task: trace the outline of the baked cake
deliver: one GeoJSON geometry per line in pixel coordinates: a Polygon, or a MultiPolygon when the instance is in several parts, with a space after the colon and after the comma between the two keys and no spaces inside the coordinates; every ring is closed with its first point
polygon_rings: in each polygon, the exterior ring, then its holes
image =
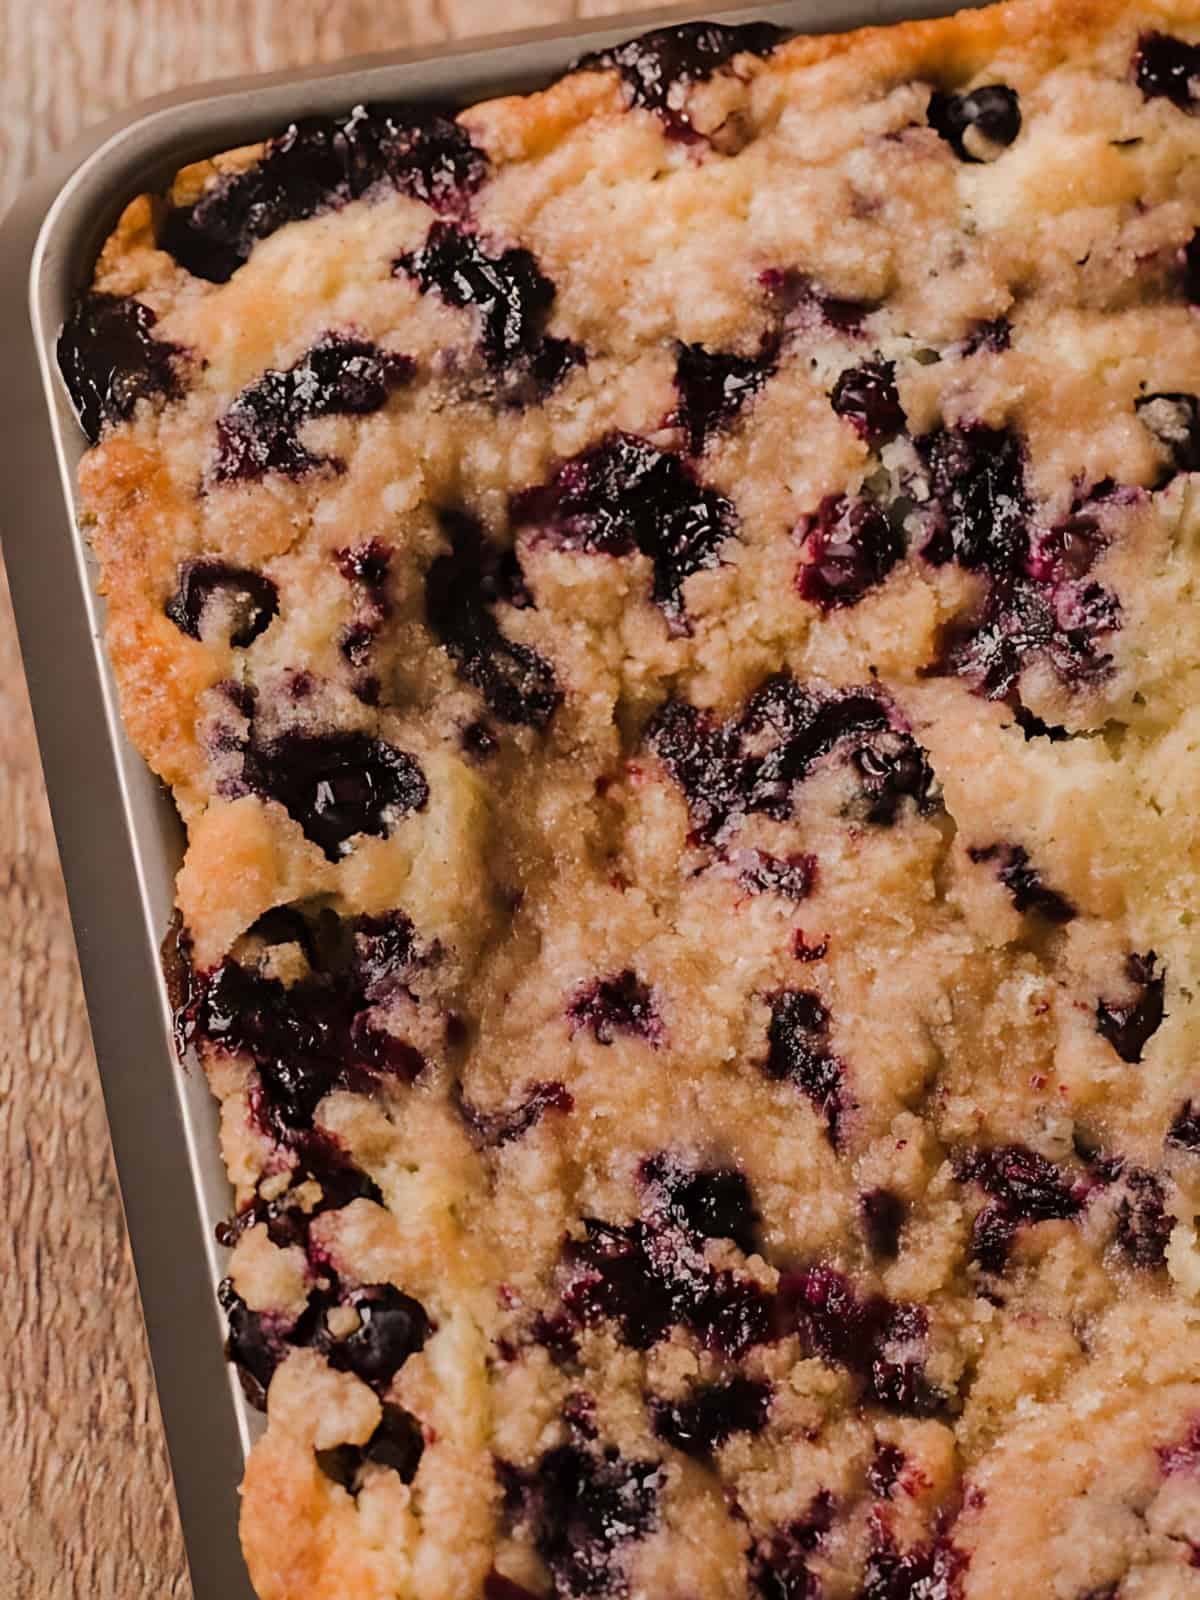
{"type": "Polygon", "coordinates": [[[262,1600],[1012,1600],[1180,1600],[1200,1595],[1200,1076],[1197,1050],[1200,662],[1200,0],[1021,0],[1003,8],[835,38],[787,39],[771,26],[682,25],[585,58],[547,91],[446,115],[362,106],[193,166],[126,209],[59,341],[59,359],[89,438],[80,481],[128,733],[173,793],[189,835],[166,958],[180,1034],[212,1082],[235,1201],[226,1226],[228,1354],[267,1424],[246,1465],[241,1539],[262,1600]]]}

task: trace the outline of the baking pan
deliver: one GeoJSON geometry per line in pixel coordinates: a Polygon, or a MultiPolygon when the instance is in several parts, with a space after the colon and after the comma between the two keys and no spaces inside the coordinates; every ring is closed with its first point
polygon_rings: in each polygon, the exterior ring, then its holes
{"type": "Polygon", "coordinates": [[[264,137],[302,115],[346,112],[359,102],[466,104],[495,94],[525,91],[546,83],[582,52],[607,47],[658,23],[706,16],[728,21],[771,20],[797,32],[831,32],[865,24],[944,14],[956,8],[942,0],[787,0],[781,4],[643,13],[591,28],[556,28],[427,53],[370,57],[333,67],[245,79],[159,98],[94,130],[62,154],[13,209],[0,232],[0,345],[6,357],[0,396],[0,529],[102,1081],[195,1593],[199,1600],[253,1600],[237,1542],[237,1490],[243,1456],[260,1424],[222,1358],[223,1331],[214,1291],[223,1267],[213,1228],[232,1206],[218,1151],[216,1110],[201,1072],[180,1070],[174,1056],[170,1010],[156,955],[170,918],[184,835],[169,795],[146,767],[121,730],[114,682],[102,652],[103,606],[95,594],[92,557],[77,527],[74,475],[85,443],[54,367],[54,342],[72,297],[89,279],[98,249],[127,200],[143,190],[161,187],[184,162],[264,137]]]}

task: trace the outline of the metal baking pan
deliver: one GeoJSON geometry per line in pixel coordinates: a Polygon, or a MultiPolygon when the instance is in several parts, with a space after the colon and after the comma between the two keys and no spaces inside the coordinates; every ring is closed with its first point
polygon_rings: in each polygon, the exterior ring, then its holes
{"type": "Polygon", "coordinates": [[[201,1600],[251,1598],[237,1538],[237,1490],[243,1456],[260,1424],[222,1357],[223,1330],[213,1290],[223,1271],[213,1228],[232,1206],[218,1151],[216,1111],[202,1073],[178,1068],[157,950],[170,918],[184,834],[168,793],[147,769],[121,728],[113,679],[102,651],[103,605],[95,593],[93,560],[77,526],[74,476],[85,443],[54,367],[55,338],[74,294],[89,280],[95,256],[124,204],[140,191],[161,187],[182,163],[275,133],[299,115],[346,112],[361,101],[458,105],[544,85],[584,51],[607,47],[654,25],[704,16],[728,21],[771,20],[797,32],[824,32],[950,12],[947,0],[788,0],[770,5],[646,12],[593,27],[560,27],[431,52],[369,57],[321,69],[249,78],[163,97],[99,126],[62,153],[12,210],[0,232],[0,344],[7,362],[0,398],[0,528],[120,1179],[195,1594],[201,1600]]]}

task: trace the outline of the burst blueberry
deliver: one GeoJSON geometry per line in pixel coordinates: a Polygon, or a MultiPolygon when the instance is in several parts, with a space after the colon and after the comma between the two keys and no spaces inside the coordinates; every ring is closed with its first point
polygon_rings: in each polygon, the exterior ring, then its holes
{"type": "Polygon", "coordinates": [[[135,299],[89,291],[77,301],[59,335],[56,350],[58,364],[86,437],[95,445],[105,427],[131,420],[141,399],[172,401],[182,395],[187,356],[183,348],[152,334],[158,318],[149,305],[135,299]]]}
{"type": "Polygon", "coordinates": [[[692,574],[720,567],[720,547],[737,532],[733,504],[700,482],[680,457],[660,450],[645,440],[629,433],[613,433],[591,448],[560,464],[548,482],[515,495],[510,510],[513,527],[530,529],[565,549],[621,556],[640,550],[653,564],[652,600],[661,608],[673,633],[689,632],[682,587],[692,574]]]}
{"type": "Polygon", "coordinates": [[[836,414],[851,424],[862,439],[875,450],[905,432],[907,422],[896,387],[894,363],[879,358],[842,370],[831,392],[831,406],[836,414]]]}
{"type": "Polygon", "coordinates": [[[768,1051],[765,1066],[766,1075],[774,1080],[793,1082],[811,1102],[824,1120],[830,1140],[836,1145],[844,1112],[843,1087],[844,1067],[829,1045],[830,1014],[818,996],[810,991],[785,990],[772,998],[768,1034],[768,1051]]]}
{"type": "Polygon", "coordinates": [[[440,213],[459,211],[486,176],[487,160],[461,125],[438,114],[417,118],[359,106],[345,119],[313,118],[293,125],[268,143],[263,156],[249,167],[217,176],[193,203],[168,210],[158,243],[194,276],[224,283],[248,259],[255,244],[290,223],[335,210],[356,199],[396,191],[422,201],[440,213]]]}
{"type": "Polygon", "coordinates": [[[971,1182],[980,1185],[992,1201],[976,1216],[972,1236],[972,1255],[989,1272],[1002,1272],[1018,1227],[1048,1220],[1073,1220],[1079,1216],[1085,1203],[1076,1189],[1050,1160],[1038,1153],[1018,1144],[961,1152],[955,1159],[955,1172],[960,1182],[971,1182]]]}
{"type": "Polygon", "coordinates": [[[1047,885],[1038,870],[1031,865],[1028,853],[1023,846],[996,843],[985,847],[970,847],[967,854],[974,863],[996,863],[996,874],[1009,893],[1016,910],[1021,913],[1034,912],[1051,924],[1064,925],[1077,917],[1077,909],[1063,894],[1047,885]]]}
{"type": "Polygon", "coordinates": [[[796,587],[801,596],[825,611],[857,604],[868,591],[880,585],[904,555],[904,537],[894,528],[882,507],[867,494],[852,499],[844,496],[826,496],[808,522],[803,541],[806,558],[796,573],[796,587]]]}
{"type": "Polygon", "coordinates": [[[563,698],[550,663],[531,647],[507,639],[493,613],[493,604],[524,596],[507,575],[516,562],[488,539],[478,521],[464,512],[444,510],[439,519],[452,548],[433,562],[425,579],[426,612],[430,628],[449,654],[462,678],[479,692],[490,711],[503,722],[544,729],[563,698]]]}
{"type": "Polygon", "coordinates": [[[690,454],[700,455],[714,435],[726,428],[775,371],[778,358],[778,341],[770,337],[764,340],[757,354],[747,356],[725,351],[712,351],[699,344],[677,344],[675,383],[679,399],[678,423],[686,433],[690,454]]]}
{"type": "Polygon", "coordinates": [[[422,1349],[431,1333],[430,1320],[421,1304],[389,1283],[365,1285],[350,1291],[342,1301],[359,1315],[360,1325],[356,1330],[334,1342],[329,1353],[330,1364],[338,1370],[351,1372],[373,1386],[384,1388],[410,1357],[422,1349]]]}
{"type": "Polygon", "coordinates": [[[1157,957],[1152,950],[1144,954],[1131,953],[1125,960],[1125,978],[1135,997],[1125,1002],[1099,1001],[1096,1008],[1096,1028],[1125,1062],[1136,1064],[1142,1060],[1145,1046],[1164,1020],[1165,973],[1155,971],[1157,957]]]}
{"type": "Polygon", "coordinates": [[[631,968],[612,976],[597,979],[582,987],[569,1004],[567,1014],[571,1033],[587,1027],[600,1044],[610,1046],[618,1033],[627,1033],[657,1046],[663,1038],[663,1029],[652,991],[631,968]]]}
{"type": "Polygon", "coordinates": [[[299,441],[298,430],[306,420],[333,415],[365,415],[382,409],[391,393],[410,379],[415,367],[410,358],[346,334],[328,333],[288,370],[269,370],[238,394],[217,424],[217,447],[211,475],[216,483],[255,481],[270,472],[300,478],[322,467],[340,468],[335,458],[318,456],[299,441]]]}
{"type": "Polygon", "coordinates": [[[686,141],[696,138],[680,93],[692,84],[706,81],[744,53],[762,57],[769,56],[785,36],[780,28],[761,22],[736,26],[704,22],[678,24],[649,32],[610,49],[585,55],[575,62],[574,70],[615,70],[620,74],[630,103],[656,112],[663,121],[669,136],[686,141]]]}

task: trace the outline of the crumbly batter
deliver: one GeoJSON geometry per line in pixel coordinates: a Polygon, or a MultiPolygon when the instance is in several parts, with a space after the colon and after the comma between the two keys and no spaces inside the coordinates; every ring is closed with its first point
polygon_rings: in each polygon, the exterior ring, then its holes
{"type": "Polygon", "coordinates": [[[166,956],[182,1045],[196,1048],[218,1100],[236,1208],[227,1226],[229,1354],[269,1421],[246,1466],[242,1542],[262,1600],[1011,1600],[1182,1600],[1200,1594],[1200,1133],[1197,750],[1200,727],[1200,5],[1191,0],[1024,0],[954,19],[816,40],[690,24],[588,60],[545,92],[417,121],[377,106],[196,165],[126,209],[58,348],[91,443],[80,473],[127,729],[174,794],[189,834],[166,956]]]}

